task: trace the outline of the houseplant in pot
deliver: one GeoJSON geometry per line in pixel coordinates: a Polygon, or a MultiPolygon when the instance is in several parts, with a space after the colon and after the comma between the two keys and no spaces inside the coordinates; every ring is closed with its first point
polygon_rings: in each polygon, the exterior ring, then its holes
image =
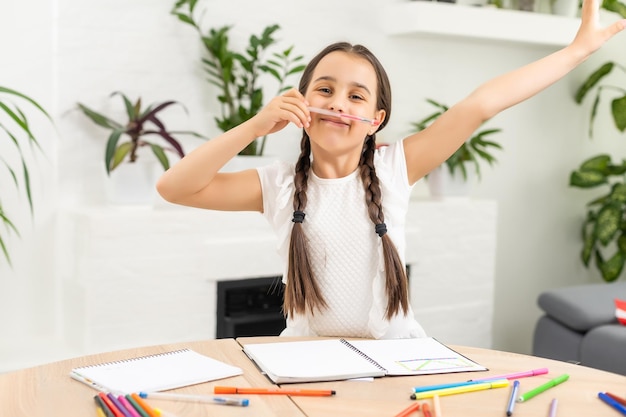
{"type": "Polygon", "coordinates": [[[174,101],[167,101],[160,103],[155,103],[144,106],[140,97],[133,102],[124,94],[120,92],[113,92],[110,97],[119,96],[124,103],[126,118],[124,122],[119,122],[92,109],[81,103],[77,104],[79,110],[95,124],[109,131],[105,147],[104,164],[107,175],[112,178],[112,201],[119,203],[147,203],[154,195],[154,185],[158,174],[153,168],[152,162],[158,161],[163,171],[167,170],[170,165],[167,153],[171,153],[181,158],[185,155],[180,141],[174,136],[181,135],[189,135],[199,138],[205,138],[198,133],[186,130],[176,131],[167,129],[161,117],[161,112],[173,105],[181,103],[174,101]],[[154,157],[150,160],[144,161],[145,154],[140,157],[141,149],[149,149],[154,157]],[[126,171],[123,176],[120,171],[126,171]],[[159,140],[157,143],[152,138],[159,140]]]}
{"type": "MultiPolygon", "coordinates": [[[[31,130],[28,113],[32,111],[41,114],[51,121],[51,117],[38,102],[18,91],[0,86],[0,141],[9,144],[5,152],[0,151],[0,175],[9,175],[9,181],[13,183],[18,193],[24,192],[32,215],[33,212],[33,198],[31,192],[31,185],[27,153],[27,149],[41,150],[39,142],[31,130]],[[28,110],[24,107],[24,103],[28,106],[28,110]]],[[[5,237],[10,233],[20,236],[18,230],[11,218],[9,213],[5,211],[2,205],[2,198],[10,191],[3,187],[0,192],[0,246],[1,257],[10,265],[11,261],[5,237]]]]}
{"type": "MultiPolygon", "coordinates": [[[[220,115],[214,118],[218,128],[224,132],[255,116],[265,104],[263,82],[268,76],[276,82],[276,95],[293,87],[287,84],[289,79],[304,70],[305,65],[301,63],[303,56],[295,56],[292,46],[266,56],[273,48],[277,47],[278,41],[275,37],[276,32],[280,29],[279,25],[269,25],[258,35],[250,35],[245,51],[238,51],[231,46],[229,37],[232,26],[225,26],[204,30],[196,8],[198,0],[178,0],[172,12],[181,21],[191,26],[197,31],[206,55],[202,60],[205,73],[210,84],[217,88],[217,99],[221,108],[220,115]]],[[[255,156],[264,156],[265,136],[253,142],[240,152],[240,155],[255,156]]]]}
{"type": "MultiPolygon", "coordinates": [[[[570,174],[569,186],[586,189],[601,187],[604,193],[594,197],[587,205],[587,211],[582,227],[583,247],[581,253],[581,258],[584,265],[588,268],[593,260],[603,279],[608,282],[614,281],[621,276],[626,258],[626,160],[615,161],[606,153],[589,158],[570,174]]],[[[610,75],[622,76],[622,80],[626,80],[626,67],[614,62],[606,62],[591,74],[578,89],[575,98],[579,105],[589,93],[596,92],[590,114],[589,136],[593,137],[594,123],[601,101],[602,96],[610,94],[610,113],[616,129],[621,133],[626,132],[626,87],[607,80],[610,75]]]]}
{"type": "MultiPolygon", "coordinates": [[[[452,155],[438,168],[432,171],[426,176],[431,194],[437,197],[449,195],[468,195],[468,186],[474,173],[477,180],[481,180],[481,161],[485,161],[491,166],[497,161],[490,151],[494,148],[502,150],[502,146],[496,142],[485,139],[489,136],[501,132],[500,128],[478,130],[452,155]]],[[[425,100],[436,109],[432,113],[417,122],[412,123],[413,131],[421,131],[431,124],[448,109],[448,106],[432,99],[425,100]]]]}

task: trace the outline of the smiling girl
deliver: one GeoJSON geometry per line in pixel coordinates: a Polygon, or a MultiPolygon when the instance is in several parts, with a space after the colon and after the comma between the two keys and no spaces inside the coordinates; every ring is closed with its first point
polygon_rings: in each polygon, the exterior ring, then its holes
{"type": "Polygon", "coordinates": [[[278,236],[278,249],[286,264],[284,309],[288,326],[281,334],[292,336],[328,336],[386,338],[420,337],[426,335],[414,316],[409,301],[404,263],[405,241],[404,233],[405,219],[412,187],[417,181],[452,155],[482,123],[504,110],[533,96],[560,79],[626,26],[626,19],[602,29],[598,23],[598,0],[584,0],[581,25],[575,38],[570,45],[537,61],[488,81],[447,111],[426,129],[380,149],[376,149],[376,132],[386,127],[391,114],[391,91],[386,72],[375,56],[365,47],[341,42],[328,46],[310,61],[302,76],[299,87],[275,98],[253,118],[199,147],[162,175],[157,185],[158,192],[169,202],[213,210],[258,211],[269,221],[278,236]],[[281,130],[291,122],[302,129],[301,152],[296,164],[280,162],[261,168],[232,173],[217,172],[231,159],[255,139],[281,130]]]}

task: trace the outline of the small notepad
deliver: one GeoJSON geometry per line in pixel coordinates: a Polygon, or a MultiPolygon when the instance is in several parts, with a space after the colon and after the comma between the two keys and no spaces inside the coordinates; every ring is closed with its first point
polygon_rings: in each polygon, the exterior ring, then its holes
{"type": "Polygon", "coordinates": [[[102,391],[129,393],[144,391],[162,391],[243,374],[242,369],[222,362],[188,349],[182,349],[163,353],[75,368],[70,372],[70,376],[75,379],[102,391]]]}

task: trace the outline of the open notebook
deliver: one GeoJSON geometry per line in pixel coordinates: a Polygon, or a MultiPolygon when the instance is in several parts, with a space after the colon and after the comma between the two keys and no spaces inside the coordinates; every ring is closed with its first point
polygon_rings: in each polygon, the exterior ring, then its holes
{"type": "Polygon", "coordinates": [[[291,383],[338,380],[365,377],[377,377],[395,375],[410,375],[481,371],[487,369],[453,350],[433,338],[421,338],[380,340],[360,340],[348,341],[344,339],[329,339],[309,341],[283,342],[244,345],[244,351],[274,383],[291,383]]]}
{"type": "Polygon", "coordinates": [[[101,391],[128,393],[143,391],[162,391],[243,374],[243,371],[239,368],[198,353],[188,348],[164,353],[111,362],[97,364],[71,369],[70,377],[101,391]]]}

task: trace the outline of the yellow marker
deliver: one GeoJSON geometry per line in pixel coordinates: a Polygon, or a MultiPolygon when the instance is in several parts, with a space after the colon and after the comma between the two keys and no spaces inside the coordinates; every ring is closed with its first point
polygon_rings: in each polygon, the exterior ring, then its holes
{"type": "Polygon", "coordinates": [[[434,397],[435,395],[440,396],[451,395],[495,388],[507,387],[510,382],[506,379],[501,380],[496,380],[483,383],[474,384],[454,387],[422,392],[420,393],[415,393],[411,395],[411,399],[419,400],[434,397]]]}

